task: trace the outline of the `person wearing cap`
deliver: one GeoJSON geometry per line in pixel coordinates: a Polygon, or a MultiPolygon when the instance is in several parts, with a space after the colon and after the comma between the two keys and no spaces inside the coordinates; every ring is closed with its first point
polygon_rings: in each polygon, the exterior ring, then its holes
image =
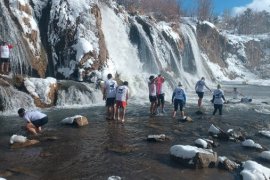
{"type": "Polygon", "coordinates": [[[48,118],[46,114],[42,113],[41,112],[36,110],[30,111],[25,111],[25,109],[24,108],[20,108],[18,111],[19,117],[23,118],[26,122],[26,129],[31,133],[35,135],[36,135],[41,132],[41,126],[45,125],[48,121],[48,118]]]}
{"type": "Polygon", "coordinates": [[[200,108],[202,104],[202,100],[204,95],[204,87],[205,87],[211,92],[212,92],[210,88],[206,85],[205,80],[205,78],[203,77],[196,83],[195,88],[195,90],[199,98],[198,101],[198,107],[200,108]]]}
{"type": "Polygon", "coordinates": [[[129,97],[129,92],[128,83],[129,82],[125,81],[124,80],[123,85],[117,87],[116,90],[116,112],[118,121],[121,121],[123,123],[125,120],[125,114],[127,105],[127,101],[129,97]]]}
{"type": "Polygon", "coordinates": [[[226,102],[224,95],[224,93],[222,89],[221,90],[221,85],[219,84],[218,83],[217,88],[218,89],[214,90],[213,95],[213,97],[211,101],[214,105],[214,109],[213,114],[214,116],[218,109],[219,111],[219,115],[223,115],[222,114],[223,103],[226,102]]]}
{"type": "Polygon", "coordinates": [[[149,99],[151,104],[150,107],[150,111],[151,115],[155,115],[157,106],[157,94],[156,87],[155,78],[152,74],[149,78],[148,84],[149,92],[149,99]]]}
{"type": "Polygon", "coordinates": [[[172,97],[172,102],[174,105],[173,118],[175,118],[177,110],[178,110],[178,105],[180,108],[180,114],[182,119],[184,119],[185,118],[183,109],[186,103],[186,95],[185,91],[182,86],[182,84],[183,83],[179,82],[177,87],[174,90],[172,97]]]}
{"type": "Polygon", "coordinates": [[[157,102],[158,100],[157,107],[157,111],[158,113],[158,109],[161,105],[161,112],[164,113],[165,113],[164,107],[165,101],[165,93],[163,91],[163,84],[165,80],[165,79],[160,73],[157,78],[155,80],[157,92],[157,102]]]}
{"type": "Polygon", "coordinates": [[[103,100],[106,100],[107,114],[106,120],[114,120],[115,118],[115,103],[116,91],[117,83],[113,78],[112,74],[109,73],[107,76],[107,80],[105,82],[103,92],[103,100]]]}
{"type": "Polygon", "coordinates": [[[0,47],[0,53],[1,69],[1,73],[3,73],[8,74],[9,72],[10,56],[10,49],[14,48],[13,47],[10,43],[9,45],[5,40],[2,45],[0,47]]]}

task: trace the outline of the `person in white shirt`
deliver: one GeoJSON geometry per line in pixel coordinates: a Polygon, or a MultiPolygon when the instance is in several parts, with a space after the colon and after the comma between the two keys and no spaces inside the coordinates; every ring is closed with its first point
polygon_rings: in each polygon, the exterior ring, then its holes
{"type": "Polygon", "coordinates": [[[186,102],[186,95],[185,91],[182,86],[181,82],[179,82],[178,87],[176,87],[173,93],[172,98],[172,102],[174,105],[173,119],[174,118],[175,118],[177,110],[178,110],[178,104],[180,107],[181,118],[183,119],[185,118],[183,108],[185,106],[186,102]]]}
{"type": "Polygon", "coordinates": [[[2,45],[0,47],[0,53],[1,69],[1,73],[3,73],[8,74],[9,72],[10,56],[10,49],[14,48],[13,47],[13,46],[4,41],[2,45]]]}
{"type": "Polygon", "coordinates": [[[214,109],[213,114],[214,116],[218,109],[219,111],[219,115],[223,115],[222,114],[223,103],[226,102],[224,95],[224,94],[223,90],[222,90],[220,85],[218,83],[217,88],[218,89],[214,90],[213,95],[213,99],[211,101],[214,105],[214,109]]]}
{"type": "Polygon", "coordinates": [[[78,72],[78,80],[79,82],[83,82],[84,80],[85,75],[85,71],[83,67],[79,67],[78,72]]]}
{"type": "Polygon", "coordinates": [[[25,109],[24,108],[20,108],[18,111],[19,117],[23,118],[26,122],[26,129],[31,133],[35,135],[37,135],[40,131],[41,133],[41,126],[45,125],[48,121],[48,119],[47,115],[36,110],[32,111],[25,111],[25,109]]]}
{"type": "Polygon", "coordinates": [[[116,81],[112,79],[112,74],[108,74],[107,77],[108,78],[105,82],[103,92],[103,100],[106,100],[107,114],[107,115],[106,119],[110,120],[114,120],[115,118],[115,103],[116,91],[117,83],[116,81]]]}
{"type": "Polygon", "coordinates": [[[199,98],[198,101],[198,107],[200,108],[202,104],[202,100],[204,95],[204,87],[205,87],[211,92],[212,92],[210,88],[206,85],[205,80],[204,76],[203,78],[202,76],[201,80],[198,81],[195,86],[195,90],[199,98]]]}
{"type": "Polygon", "coordinates": [[[121,121],[123,123],[125,120],[125,115],[126,111],[127,101],[129,97],[129,93],[128,82],[126,81],[122,83],[124,84],[122,85],[117,87],[116,90],[116,112],[118,121],[121,121]]]}
{"type": "Polygon", "coordinates": [[[148,84],[149,92],[149,99],[151,104],[150,107],[150,111],[151,115],[154,115],[156,113],[157,105],[157,94],[156,87],[155,78],[152,74],[149,78],[148,84]]]}

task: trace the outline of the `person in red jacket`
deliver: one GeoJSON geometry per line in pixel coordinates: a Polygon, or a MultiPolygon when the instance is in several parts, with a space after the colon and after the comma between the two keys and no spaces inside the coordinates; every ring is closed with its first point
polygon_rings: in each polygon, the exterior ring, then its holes
{"type": "Polygon", "coordinates": [[[13,47],[12,45],[7,43],[7,42],[4,41],[2,45],[0,47],[0,55],[1,69],[1,73],[7,74],[9,73],[10,57],[10,49],[14,48],[13,47]]]}

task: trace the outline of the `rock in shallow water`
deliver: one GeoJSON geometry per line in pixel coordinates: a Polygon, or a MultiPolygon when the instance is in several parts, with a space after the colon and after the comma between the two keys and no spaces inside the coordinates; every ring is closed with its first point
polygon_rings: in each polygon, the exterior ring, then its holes
{"type": "Polygon", "coordinates": [[[217,161],[217,153],[212,151],[213,150],[208,150],[195,147],[196,146],[184,145],[175,145],[170,148],[170,153],[172,158],[180,163],[185,166],[191,168],[199,168],[210,167],[214,167],[217,161]]]}
{"type": "Polygon", "coordinates": [[[41,141],[35,140],[28,140],[28,139],[23,143],[15,143],[10,146],[12,149],[16,149],[21,148],[32,146],[39,143],[41,141]]]}

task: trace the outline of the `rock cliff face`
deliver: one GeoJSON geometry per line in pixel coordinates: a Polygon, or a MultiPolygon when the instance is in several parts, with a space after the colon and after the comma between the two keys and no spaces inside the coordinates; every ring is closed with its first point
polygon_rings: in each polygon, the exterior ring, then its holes
{"type": "MultiPolygon", "coordinates": [[[[246,68],[251,72],[257,75],[261,78],[265,79],[270,77],[269,74],[270,74],[266,69],[267,66],[269,68],[270,59],[269,52],[270,41],[269,34],[259,35],[255,36],[244,36],[238,35],[238,37],[227,33],[225,33],[221,30],[219,30],[208,23],[197,23],[197,36],[198,42],[202,51],[207,54],[210,60],[218,65],[223,68],[228,68],[228,59],[233,56],[246,68]]],[[[232,79],[236,78],[240,76],[233,72],[229,72],[227,75],[232,79]]]]}

